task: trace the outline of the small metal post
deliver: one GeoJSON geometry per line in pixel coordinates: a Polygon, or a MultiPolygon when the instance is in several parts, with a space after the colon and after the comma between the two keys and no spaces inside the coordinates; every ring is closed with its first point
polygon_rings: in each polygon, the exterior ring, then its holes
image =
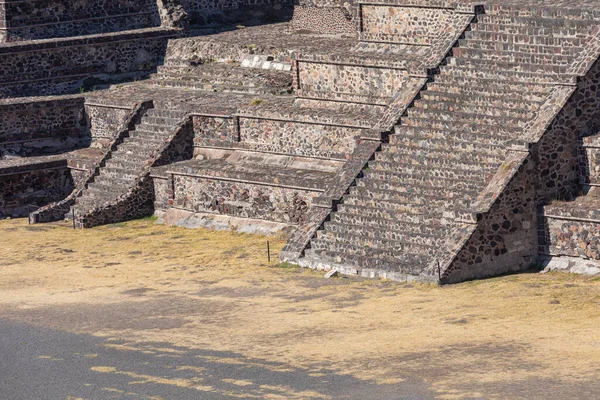
{"type": "Polygon", "coordinates": [[[73,208],[72,210],[72,214],[73,228],[75,231],[76,227],[75,215],[75,211],[73,208]]]}
{"type": "Polygon", "coordinates": [[[439,261],[437,262],[438,266],[438,274],[439,282],[441,285],[441,272],[440,263],[439,261]]]}
{"type": "Polygon", "coordinates": [[[271,260],[270,249],[270,244],[268,240],[267,242],[267,249],[268,261],[270,264],[271,260]]]}

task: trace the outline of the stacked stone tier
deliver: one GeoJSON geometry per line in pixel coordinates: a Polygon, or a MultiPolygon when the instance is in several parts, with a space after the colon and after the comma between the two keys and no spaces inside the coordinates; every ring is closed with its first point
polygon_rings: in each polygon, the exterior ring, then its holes
{"type": "Polygon", "coordinates": [[[584,50],[597,32],[592,21],[560,19],[551,12],[548,17],[536,14],[516,17],[502,8],[487,9],[471,26],[440,70],[420,93],[389,138],[374,155],[324,226],[311,241],[303,263],[350,269],[377,270],[386,273],[430,279],[437,273],[434,266],[457,246],[453,232],[464,230],[462,216],[468,213],[506,159],[508,150],[528,151],[528,130],[535,120],[548,117],[546,103],[550,102],[555,84],[575,84],[577,74],[586,72],[577,68],[588,55],[584,50]]]}

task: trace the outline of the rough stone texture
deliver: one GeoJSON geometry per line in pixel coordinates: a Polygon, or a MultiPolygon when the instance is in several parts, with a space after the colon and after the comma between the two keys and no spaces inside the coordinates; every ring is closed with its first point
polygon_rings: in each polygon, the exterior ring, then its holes
{"type": "Polygon", "coordinates": [[[191,24],[198,27],[211,26],[225,24],[244,23],[248,24],[269,23],[290,19],[292,14],[292,2],[288,0],[180,0],[183,6],[190,17],[191,24]]]}
{"type": "Polygon", "coordinates": [[[443,9],[433,9],[410,7],[400,7],[365,4],[361,4],[360,9],[361,24],[363,28],[361,32],[363,39],[396,43],[423,45],[430,45],[437,39],[438,35],[448,24],[454,15],[451,10],[443,9]]]}
{"type": "Polygon", "coordinates": [[[83,104],[84,99],[78,95],[68,97],[45,98],[32,101],[25,101],[21,100],[0,102],[0,159],[12,156],[30,157],[68,151],[78,147],[82,147],[89,144],[89,135],[85,118],[83,104]]]}
{"type": "Polygon", "coordinates": [[[61,199],[68,195],[73,188],[73,180],[68,167],[66,159],[54,161],[47,161],[42,158],[38,162],[30,163],[29,165],[13,166],[6,162],[0,162],[0,213],[3,217],[10,216],[17,216],[21,217],[27,215],[32,211],[53,201],[61,199]]]}
{"type": "Polygon", "coordinates": [[[32,41],[25,44],[8,44],[0,47],[0,97],[33,96],[59,94],[79,92],[81,88],[89,89],[96,85],[121,79],[129,79],[146,76],[155,68],[165,51],[168,39],[178,35],[179,31],[156,28],[125,33],[117,33],[102,35],[95,35],[82,38],[57,39],[52,41],[32,41]]]}
{"type": "Polygon", "coordinates": [[[589,139],[600,130],[599,14],[596,2],[535,1],[495,3],[453,2],[441,0],[299,1],[293,22],[247,27],[289,12],[292,2],[184,1],[181,5],[191,11],[194,37],[171,40],[165,49],[158,42],[183,32],[166,27],[186,27],[185,14],[175,1],[158,1],[162,28],[70,39],[0,45],[0,65],[7,64],[0,88],[9,96],[69,92],[90,76],[86,84],[144,76],[155,67],[166,49],[163,65],[147,80],[86,94],[86,111],[95,147],[107,146],[99,164],[72,161],[69,165],[86,185],[61,206],[75,204],[78,222],[85,227],[175,209],[227,217],[269,220],[297,227],[281,257],[302,265],[371,277],[448,283],[525,269],[542,255],[564,254],[597,257],[596,222],[600,202],[592,189],[598,184],[596,139],[589,139]],[[128,115],[133,104],[150,100],[155,107],[125,130],[115,129],[128,115]],[[155,40],[149,57],[137,57],[141,43],[155,40]],[[98,55],[74,55],[76,46],[98,55]],[[242,18],[245,26],[224,26],[242,18]],[[576,199],[558,204],[555,199],[576,199]]]}
{"type": "Polygon", "coordinates": [[[197,212],[209,212],[247,218],[262,219],[295,224],[304,222],[306,214],[312,200],[319,193],[298,189],[270,186],[252,183],[220,181],[181,175],[174,175],[174,182],[175,192],[174,207],[197,212]]]}
{"type": "Polygon", "coordinates": [[[4,0],[0,5],[1,14],[3,19],[0,23],[0,35],[6,42],[86,35],[154,27],[160,24],[155,0],[138,0],[134,1],[110,0],[4,0]]]}
{"type": "Polygon", "coordinates": [[[116,139],[115,135],[119,133],[119,128],[126,121],[135,105],[133,103],[130,107],[108,106],[99,104],[87,103],[85,107],[86,114],[90,128],[90,133],[95,145],[99,147],[105,147],[116,139]]]}
{"type": "Polygon", "coordinates": [[[344,7],[323,7],[301,6],[295,6],[292,20],[290,24],[290,32],[303,32],[307,31],[322,34],[356,34],[356,22],[352,15],[344,7]]]}

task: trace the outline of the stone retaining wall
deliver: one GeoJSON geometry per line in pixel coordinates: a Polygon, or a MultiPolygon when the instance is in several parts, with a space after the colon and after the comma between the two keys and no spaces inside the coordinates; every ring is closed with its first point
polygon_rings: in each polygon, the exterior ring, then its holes
{"type": "Polygon", "coordinates": [[[60,39],[42,42],[36,41],[0,47],[0,98],[62,94],[79,92],[81,88],[88,90],[96,85],[114,81],[132,79],[146,76],[155,70],[158,63],[164,57],[168,39],[178,35],[178,30],[152,29],[130,33],[107,34],[73,39],[60,39]]]}
{"type": "Polygon", "coordinates": [[[0,22],[0,42],[8,42],[63,37],[67,37],[138,29],[159,26],[160,22],[155,0],[138,0],[134,1],[108,0],[3,0],[0,4],[0,13],[3,18],[0,22]]]}
{"type": "MultiPolygon", "coordinates": [[[[245,218],[262,219],[278,222],[296,224],[303,223],[313,199],[318,196],[320,192],[258,183],[209,179],[191,175],[173,174],[174,199],[171,204],[176,208],[197,212],[207,212],[245,218]]],[[[166,204],[170,204],[168,199],[170,187],[168,180],[160,179],[155,179],[156,208],[160,209],[166,204]]]]}
{"type": "Polygon", "coordinates": [[[241,23],[247,23],[254,24],[276,22],[290,19],[292,14],[292,1],[288,0],[180,0],[183,6],[190,18],[191,25],[200,27],[210,25],[241,23]]]}
{"type": "Polygon", "coordinates": [[[353,152],[356,142],[364,129],[331,125],[325,125],[286,121],[240,117],[240,145],[247,149],[259,150],[305,156],[344,159],[353,152]]]}
{"type": "Polygon", "coordinates": [[[353,65],[344,65],[298,61],[297,66],[299,79],[298,87],[300,97],[317,98],[331,100],[337,100],[375,104],[387,105],[394,95],[403,89],[409,78],[406,70],[386,68],[378,68],[353,65]]]}
{"type": "Polygon", "coordinates": [[[62,161],[32,165],[15,172],[9,172],[0,167],[0,215],[5,216],[22,217],[27,215],[34,210],[49,203],[64,199],[73,189],[74,185],[73,178],[65,160],[62,161]]]}
{"type": "Polygon", "coordinates": [[[553,256],[561,256],[582,257],[587,259],[600,260],[600,220],[592,220],[568,218],[560,218],[560,216],[546,216],[544,220],[547,250],[547,254],[553,256]]]}
{"type": "Polygon", "coordinates": [[[30,102],[17,102],[0,104],[0,156],[17,155],[22,157],[43,155],[66,151],[89,144],[89,138],[86,121],[84,116],[83,101],[82,97],[75,96],[49,99],[40,99],[30,102]]]}
{"type": "Polygon", "coordinates": [[[451,22],[454,17],[454,10],[414,7],[405,7],[365,4],[361,4],[359,12],[361,30],[360,35],[363,40],[420,45],[431,45],[436,41],[440,34],[451,22]]]}
{"type": "Polygon", "coordinates": [[[116,139],[116,135],[119,133],[119,129],[125,122],[130,115],[136,104],[131,104],[131,106],[115,106],[91,103],[86,103],[85,107],[86,115],[90,129],[90,133],[93,147],[106,147],[116,139]]]}

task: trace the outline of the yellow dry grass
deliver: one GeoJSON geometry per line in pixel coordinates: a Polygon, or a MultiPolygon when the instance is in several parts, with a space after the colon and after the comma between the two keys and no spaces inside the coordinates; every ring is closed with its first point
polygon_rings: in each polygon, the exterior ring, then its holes
{"type": "MultiPolygon", "coordinates": [[[[266,263],[266,237],[160,226],[146,220],[76,231],[61,225],[27,226],[26,220],[0,222],[0,317],[25,320],[72,332],[128,340],[133,352],[136,343],[163,342],[180,347],[228,351],[279,364],[272,369],[306,368],[316,377],[326,368],[384,385],[419,377],[442,399],[473,397],[503,397],[488,389],[507,381],[557,379],[574,385],[600,377],[600,279],[563,274],[522,274],[444,287],[342,278],[325,280],[322,273],[276,265],[276,254],[285,242],[270,237],[273,263],[266,263]],[[92,304],[99,307],[126,302],[144,302],[170,295],[174,302],[190,302],[199,306],[180,312],[174,307],[171,314],[185,319],[186,323],[171,329],[133,329],[126,327],[68,323],[58,319],[28,320],[19,313],[29,310],[48,310],[58,306],[83,307],[92,304]]],[[[283,397],[310,398],[324,397],[317,393],[288,393],[283,397]]],[[[214,358],[213,362],[236,363],[240,360],[214,358]]],[[[106,373],[129,374],[98,365],[106,373]]],[[[142,382],[155,378],[139,375],[142,382]]],[[[248,383],[239,380],[240,391],[248,383]]]]}

